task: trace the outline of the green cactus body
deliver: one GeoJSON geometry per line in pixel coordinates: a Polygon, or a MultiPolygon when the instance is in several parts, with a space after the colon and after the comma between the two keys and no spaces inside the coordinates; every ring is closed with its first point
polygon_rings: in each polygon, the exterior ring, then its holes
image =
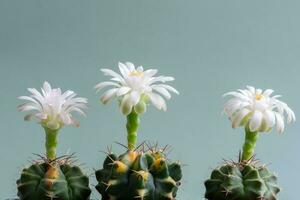
{"type": "Polygon", "coordinates": [[[17,180],[18,190],[18,195],[21,200],[82,200],[88,200],[90,195],[91,191],[89,187],[89,182],[88,177],[83,174],[79,167],[66,164],[56,165],[44,163],[38,163],[32,165],[28,168],[23,169],[21,176],[19,180],[17,180]]]}
{"type": "Polygon", "coordinates": [[[108,155],[103,164],[103,169],[96,171],[96,176],[98,183],[95,188],[101,193],[103,200],[134,200],[138,199],[149,200],[172,200],[176,197],[177,189],[180,184],[180,181],[182,177],[181,168],[178,163],[169,163],[161,152],[152,152],[154,151],[144,152],[129,151],[118,157],[113,154],[108,155]]]}
{"type": "Polygon", "coordinates": [[[257,166],[252,163],[234,163],[232,164],[226,164],[214,170],[211,175],[210,179],[205,182],[206,191],[205,196],[208,200],[252,200],[256,199],[269,200],[277,200],[276,196],[280,189],[277,185],[277,177],[272,173],[264,166],[257,166]]]}

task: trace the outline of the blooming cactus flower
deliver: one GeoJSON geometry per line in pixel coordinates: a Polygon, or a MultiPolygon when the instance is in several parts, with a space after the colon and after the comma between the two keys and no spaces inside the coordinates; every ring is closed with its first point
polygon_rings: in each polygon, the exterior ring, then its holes
{"type": "Polygon", "coordinates": [[[32,94],[29,96],[20,96],[19,99],[29,101],[21,105],[18,108],[19,111],[31,111],[33,112],[25,116],[24,120],[29,120],[34,117],[38,119],[43,126],[53,130],[56,130],[60,128],[64,125],[72,124],[78,126],[79,124],[72,116],[71,112],[76,112],[80,114],[85,115],[83,111],[87,106],[87,98],[75,97],[76,95],[73,91],[69,90],[63,93],[60,88],[51,88],[51,86],[48,82],[44,82],[43,86],[41,89],[41,93],[34,88],[28,88],[28,91],[32,94]]]}
{"type": "Polygon", "coordinates": [[[163,83],[171,81],[175,78],[168,76],[154,76],[158,71],[155,69],[144,70],[142,66],[135,68],[134,64],[128,62],[124,63],[119,63],[119,68],[120,74],[117,73],[109,69],[101,69],[105,76],[112,76],[111,81],[102,82],[96,85],[95,88],[98,91],[108,86],[114,87],[104,93],[101,98],[102,103],[106,104],[110,100],[114,98],[119,98],[121,103],[120,106],[122,111],[124,115],[128,115],[132,111],[133,107],[137,113],[141,113],[145,112],[146,107],[146,103],[151,102],[157,109],[161,110],[166,111],[167,107],[164,98],[168,99],[172,98],[170,92],[174,93],[179,94],[177,90],[169,85],[163,83]]]}
{"type": "Polygon", "coordinates": [[[247,85],[247,89],[229,92],[223,95],[226,96],[232,96],[232,98],[226,102],[224,106],[224,110],[226,114],[232,122],[232,127],[235,128],[239,126],[249,126],[250,131],[255,132],[255,131],[262,132],[270,131],[272,127],[276,125],[277,131],[281,134],[284,130],[284,126],[286,116],[287,118],[287,124],[295,120],[295,114],[287,104],[279,100],[280,95],[271,96],[274,90],[270,89],[263,91],[247,85]]]}

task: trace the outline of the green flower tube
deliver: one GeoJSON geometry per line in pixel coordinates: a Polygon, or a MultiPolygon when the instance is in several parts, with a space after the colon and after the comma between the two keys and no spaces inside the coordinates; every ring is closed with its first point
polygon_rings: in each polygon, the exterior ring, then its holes
{"type": "Polygon", "coordinates": [[[53,130],[46,127],[44,127],[45,131],[46,139],[45,145],[46,149],[46,155],[49,160],[54,160],[56,157],[56,150],[58,142],[57,143],[57,138],[59,130],[53,130]]]}
{"type": "Polygon", "coordinates": [[[137,140],[138,129],[140,121],[139,116],[135,111],[133,111],[128,115],[127,116],[127,125],[126,123],[127,133],[128,149],[130,150],[134,150],[136,146],[137,140]]]}
{"type": "Polygon", "coordinates": [[[255,132],[251,132],[249,128],[247,126],[245,129],[245,141],[243,146],[242,157],[242,161],[247,161],[253,158],[256,145],[256,143],[259,137],[259,133],[257,131],[255,132]]]}

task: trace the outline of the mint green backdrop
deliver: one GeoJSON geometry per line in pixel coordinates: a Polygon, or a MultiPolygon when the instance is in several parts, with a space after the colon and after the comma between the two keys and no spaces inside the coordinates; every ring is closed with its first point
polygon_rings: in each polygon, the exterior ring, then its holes
{"type": "MultiPolygon", "coordinates": [[[[146,68],[151,67],[158,68],[161,74],[174,76],[177,80],[172,84],[182,93],[168,101],[168,110],[165,114],[151,107],[142,118],[138,141],[148,140],[173,146],[171,158],[185,163],[183,183],[177,199],[184,200],[203,199],[204,191],[203,181],[209,176],[211,169],[221,162],[222,158],[235,159],[242,144],[244,135],[241,128],[232,131],[229,121],[221,113],[224,100],[220,96],[225,92],[243,87],[247,84],[263,88],[273,88],[294,110],[296,114],[300,114],[299,74],[300,70],[300,1],[262,0],[243,1],[239,0],[216,1],[212,0],[121,0],[93,1],[71,0],[29,0],[25,1],[9,0],[1,0],[0,5],[0,88],[1,101],[0,108],[1,133],[0,146],[0,199],[14,197],[16,193],[15,182],[19,175],[22,167],[29,164],[28,160],[35,158],[31,153],[44,153],[44,131],[34,122],[23,122],[23,114],[17,112],[16,106],[22,102],[17,100],[17,96],[28,94],[26,87],[40,87],[45,79],[55,86],[74,90],[81,96],[88,98],[90,107],[87,112],[87,118],[79,117],[81,128],[67,127],[63,128],[59,137],[59,153],[75,152],[87,173],[92,174],[94,168],[99,168],[105,156],[100,151],[112,144],[115,152],[119,153],[124,150],[113,142],[125,142],[125,119],[120,113],[115,102],[105,106],[101,105],[93,87],[97,82],[105,80],[99,70],[102,66],[117,69],[117,61],[131,61],[146,68]]],[[[295,123],[287,127],[283,136],[273,132],[267,135],[262,135],[258,143],[257,152],[259,158],[280,175],[279,183],[283,188],[279,199],[294,200],[298,199],[300,159],[299,155],[300,147],[299,123],[295,123]]],[[[95,178],[91,175],[91,183],[95,185],[95,178]]],[[[95,191],[94,197],[100,197],[95,191]]]]}

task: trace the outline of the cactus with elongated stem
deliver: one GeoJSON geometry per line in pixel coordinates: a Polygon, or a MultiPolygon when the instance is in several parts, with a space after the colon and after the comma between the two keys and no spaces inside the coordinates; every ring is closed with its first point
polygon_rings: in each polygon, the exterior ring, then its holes
{"type": "Polygon", "coordinates": [[[273,90],[268,89],[264,91],[248,86],[247,90],[239,90],[235,92],[230,92],[224,95],[230,95],[234,97],[225,103],[224,110],[227,115],[232,122],[232,127],[235,128],[242,125],[245,129],[245,140],[240,158],[238,162],[227,162],[213,170],[209,179],[205,181],[206,192],[205,193],[205,198],[209,200],[252,200],[256,199],[271,200],[276,200],[280,189],[277,183],[277,176],[268,170],[264,165],[260,165],[254,158],[254,154],[257,140],[258,140],[260,132],[266,132],[271,131],[273,126],[276,124],[277,131],[282,133],[284,129],[284,120],[287,115],[287,123],[295,121],[295,114],[284,102],[277,100],[278,96],[271,97],[273,90]]]}
{"type": "Polygon", "coordinates": [[[139,124],[139,115],[145,112],[147,104],[151,103],[160,110],[166,110],[166,105],[165,101],[161,95],[168,99],[171,97],[170,92],[178,93],[176,89],[166,84],[157,84],[157,82],[173,81],[175,78],[162,76],[154,77],[158,70],[151,69],[144,71],[142,66],[137,68],[131,63],[119,63],[120,75],[109,69],[102,69],[105,75],[112,76],[111,82],[101,82],[94,87],[99,90],[107,86],[114,86],[101,96],[101,101],[105,104],[111,99],[115,97],[119,99],[122,113],[126,116],[127,120],[126,128],[127,130],[127,151],[123,154],[119,156],[109,152],[104,162],[102,169],[96,171],[96,177],[98,182],[96,188],[102,196],[102,200],[134,200],[138,199],[145,200],[171,200],[175,199],[182,175],[181,168],[179,163],[169,161],[163,151],[151,148],[146,151],[141,150],[136,146],[139,124]]]}
{"type": "Polygon", "coordinates": [[[26,116],[25,119],[27,120],[33,117],[38,118],[45,131],[46,140],[45,144],[46,152],[46,157],[41,156],[43,160],[36,161],[30,166],[22,170],[21,177],[17,180],[18,194],[20,200],[50,200],[54,199],[63,200],[88,200],[91,193],[89,186],[89,179],[81,170],[78,166],[74,165],[70,156],[57,157],[56,151],[58,142],[57,139],[59,131],[64,125],[73,124],[79,125],[71,116],[70,113],[72,110],[83,113],[81,109],[86,107],[86,99],[75,97],[75,93],[69,90],[61,95],[61,89],[52,89],[50,85],[46,81],[42,89],[42,94],[33,88],[27,89],[33,94],[30,96],[23,96],[19,98],[30,101],[31,102],[23,104],[19,108],[20,111],[25,111],[32,110],[37,111],[26,116]]]}

